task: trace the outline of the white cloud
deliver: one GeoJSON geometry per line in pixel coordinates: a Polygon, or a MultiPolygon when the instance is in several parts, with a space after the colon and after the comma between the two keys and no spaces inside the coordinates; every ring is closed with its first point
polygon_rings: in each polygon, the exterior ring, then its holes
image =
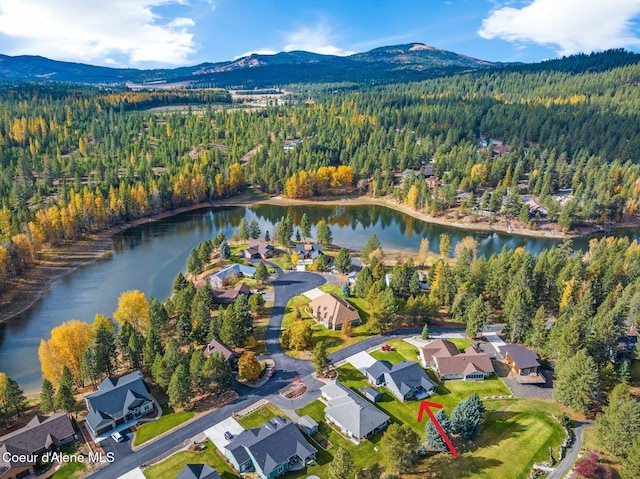
{"type": "Polygon", "coordinates": [[[305,27],[293,32],[285,34],[285,45],[282,49],[287,52],[296,50],[300,50],[328,55],[336,55],[343,56],[353,54],[354,52],[344,50],[331,44],[331,34],[330,30],[322,25],[318,25],[314,27],[305,27]]]}
{"type": "Polygon", "coordinates": [[[10,54],[38,54],[56,59],[113,64],[120,57],[120,62],[135,64],[146,62],[174,64],[185,64],[196,48],[190,28],[196,25],[192,19],[175,16],[166,19],[154,12],[154,8],[163,7],[165,13],[177,5],[186,5],[186,0],[0,0],[0,33],[10,38],[13,50],[2,52],[10,54]]]}
{"type": "Polygon", "coordinates": [[[545,45],[556,46],[559,54],[564,55],[624,47],[640,47],[640,39],[632,30],[634,26],[632,21],[640,12],[640,2],[636,0],[534,0],[522,8],[503,6],[492,11],[488,18],[484,19],[478,34],[485,39],[500,38],[515,43],[533,43],[545,45]]]}
{"type": "Polygon", "coordinates": [[[254,54],[265,55],[273,55],[279,52],[270,48],[262,48],[264,49],[251,50],[244,53],[240,55],[234,57],[234,60],[254,54]]]}

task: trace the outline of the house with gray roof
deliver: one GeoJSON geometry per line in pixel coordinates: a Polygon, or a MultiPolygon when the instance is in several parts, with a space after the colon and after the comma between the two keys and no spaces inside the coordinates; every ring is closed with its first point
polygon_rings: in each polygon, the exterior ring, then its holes
{"type": "Polygon", "coordinates": [[[322,398],[327,404],[324,411],[326,421],[333,424],[346,436],[355,442],[363,441],[382,430],[388,425],[390,417],[373,405],[336,380],[327,384],[320,389],[322,398]]]}
{"type": "Polygon", "coordinates": [[[175,479],[222,479],[218,473],[215,469],[208,465],[204,464],[187,464],[178,474],[175,479]]]}
{"type": "Polygon", "coordinates": [[[0,437],[0,478],[5,479],[32,477],[37,458],[44,453],[51,451],[56,451],[61,447],[77,440],[77,435],[67,413],[60,412],[49,416],[37,415],[23,427],[0,437]],[[19,456],[21,460],[13,460],[19,456]]]}
{"type": "Polygon", "coordinates": [[[86,417],[87,428],[94,438],[105,434],[122,424],[130,422],[151,412],[154,406],[154,399],[147,389],[140,370],[118,378],[108,377],[98,386],[98,391],[85,396],[86,405],[89,412],[86,417]]]}
{"type": "Polygon", "coordinates": [[[384,374],[389,371],[392,367],[391,363],[385,360],[377,360],[370,366],[364,370],[365,375],[367,379],[372,385],[377,386],[383,385],[385,381],[384,378],[384,374]]]}
{"type": "Polygon", "coordinates": [[[234,437],[224,448],[225,456],[240,474],[253,471],[262,479],[273,479],[292,469],[303,466],[314,460],[317,450],[309,444],[293,422],[280,417],[276,417],[258,428],[246,430],[234,437]]]}
{"type": "Polygon", "coordinates": [[[213,274],[208,278],[211,284],[215,288],[221,288],[233,282],[238,278],[243,277],[253,277],[257,268],[252,266],[236,264],[233,264],[213,274]]]}
{"type": "Polygon", "coordinates": [[[436,384],[430,380],[425,371],[418,362],[407,361],[403,361],[393,365],[388,371],[384,373],[384,384],[391,393],[401,401],[405,401],[413,399],[422,399],[431,395],[435,392],[436,384]]]}

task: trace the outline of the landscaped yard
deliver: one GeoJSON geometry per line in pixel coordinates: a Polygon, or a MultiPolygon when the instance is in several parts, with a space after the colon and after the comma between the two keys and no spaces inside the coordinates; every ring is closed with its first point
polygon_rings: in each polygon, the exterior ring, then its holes
{"type": "Polygon", "coordinates": [[[471,344],[469,340],[465,338],[448,338],[448,340],[454,344],[461,352],[464,352],[467,348],[471,347],[471,344]]]}
{"type": "Polygon", "coordinates": [[[373,357],[379,360],[386,360],[393,364],[399,363],[404,360],[413,361],[417,361],[417,348],[403,340],[396,339],[387,342],[387,344],[395,349],[395,351],[386,351],[378,350],[370,353],[373,357]]]}
{"type": "Polygon", "coordinates": [[[553,447],[554,455],[558,456],[558,448],[564,437],[564,432],[555,417],[562,412],[553,402],[532,399],[504,400],[484,401],[488,411],[486,424],[481,434],[472,445],[461,444],[457,445],[460,456],[456,459],[449,455],[439,455],[431,458],[420,465],[413,474],[404,475],[406,479],[445,478],[525,479],[529,477],[532,463],[547,460],[549,456],[549,447],[553,447]]]}
{"type": "Polygon", "coordinates": [[[267,421],[274,418],[277,415],[285,418],[287,417],[278,407],[270,403],[263,406],[249,414],[236,420],[246,429],[256,428],[263,425],[267,421]]]}
{"type": "MultiPolygon", "coordinates": [[[[437,393],[428,400],[443,405],[446,412],[450,414],[457,403],[476,392],[480,397],[510,395],[508,388],[499,378],[495,377],[480,381],[449,381],[438,384],[437,393]]],[[[390,394],[386,388],[380,387],[379,389],[382,393],[381,401],[376,404],[397,422],[410,424],[416,432],[423,434],[425,427],[416,422],[419,409],[419,401],[410,401],[403,403],[390,394]]],[[[347,386],[356,389],[371,386],[361,373],[352,366],[347,364],[338,368],[338,379],[347,386]]]]}
{"type": "Polygon", "coordinates": [[[318,451],[316,456],[317,460],[303,470],[294,472],[290,472],[284,477],[287,479],[302,479],[312,475],[322,478],[327,478],[330,465],[333,459],[333,454],[340,448],[345,448],[350,452],[354,465],[353,471],[359,470],[376,462],[380,462],[380,453],[374,449],[379,445],[382,433],[375,434],[371,439],[357,446],[334,429],[324,422],[324,405],[321,401],[317,400],[296,411],[299,416],[309,415],[319,423],[319,432],[324,436],[332,443],[333,447],[326,451],[321,448],[311,440],[309,441],[318,451]]]}
{"type": "MultiPolygon", "coordinates": [[[[86,463],[77,461],[71,461],[64,464],[50,477],[54,479],[79,479],[85,477],[87,474],[87,467],[86,463]]],[[[79,452],[75,443],[63,451],[65,456],[69,455],[73,457],[79,452]]]]}
{"type": "Polygon", "coordinates": [[[204,444],[205,449],[201,451],[185,451],[176,453],[160,463],[149,467],[144,470],[144,474],[147,479],[174,479],[186,464],[207,464],[216,469],[220,475],[222,479],[236,479],[239,477],[218,452],[216,448],[208,439],[204,444]]]}
{"type": "MultiPolygon", "coordinates": [[[[366,323],[352,327],[352,337],[347,338],[343,336],[341,331],[330,330],[316,323],[307,312],[305,308],[310,301],[305,295],[299,295],[293,297],[286,305],[282,328],[285,329],[290,326],[292,322],[296,320],[296,312],[299,307],[301,318],[306,321],[311,325],[313,332],[313,345],[308,349],[311,350],[319,342],[323,341],[327,345],[329,354],[338,350],[367,338],[369,335],[366,323]]],[[[363,314],[355,300],[352,297],[347,300],[359,311],[362,318],[363,314]]],[[[300,357],[300,352],[290,350],[286,353],[296,358],[300,357]]],[[[325,289],[324,285],[321,289],[325,289]]],[[[330,288],[336,288],[335,286],[330,288]]],[[[361,302],[362,300],[356,300],[361,302]]]]}
{"type": "Polygon", "coordinates": [[[172,408],[165,406],[163,409],[163,415],[157,420],[143,424],[137,428],[133,442],[133,446],[138,446],[154,438],[163,433],[172,429],[182,423],[192,418],[195,414],[194,412],[190,411],[175,413],[172,408]]]}

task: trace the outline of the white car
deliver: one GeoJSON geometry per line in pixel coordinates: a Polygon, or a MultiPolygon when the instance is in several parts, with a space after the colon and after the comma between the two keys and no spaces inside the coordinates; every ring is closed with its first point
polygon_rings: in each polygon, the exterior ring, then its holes
{"type": "Polygon", "coordinates": [[[112,432],[111,437],[114,441],[119,443],[120,442],[124,441],[124,437],[118,432],[117,431],[113,433],[112,432]]]}

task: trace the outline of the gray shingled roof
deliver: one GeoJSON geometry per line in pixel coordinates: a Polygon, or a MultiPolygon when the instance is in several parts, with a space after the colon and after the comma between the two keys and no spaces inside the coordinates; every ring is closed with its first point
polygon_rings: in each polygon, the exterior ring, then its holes
{"type": "Polygon", "coordinates": [[[302,434],[292,422],[279,417],[275,418],[260,427],[244,431],[233,439],[225,448],[233,455],[237,463],[241,464],[252,458],[252,462],[255,468],[260,470],[266,476],[279,465],[288,462],[289,458],[296,455],[303,460],[316,453],[316,449],[307,442],[302,434]]]}
{"type": "Polygon", "coordinates": [[[28,451],[30,454],[43,449],[47,449],[73,436],[76,433],[68,416],[65,412],[59,412],[49,417],[37,415],[24,427],[0,437],[0,444],[28,451]]]}
{"type": "Polygon", "coordinates": [[[389,416],[384,413],[364,399],[359,396],[338,381],[322,386],[321,391],[329,398],[325,413],[342,426],[358,438],[365,437],[373,431],[378,428],[389,420],[389,416]]]}
{"type": "Polygon", "coordinates": [[[140,371],[136,371],[127,375],[117,378],[109,377],[100,384],[97,391],[86,396],[89,413],[86,418],[87,422],[94,431],[98,429],[106,422],[108,418],[118,419],[125,416],[129,411],[152,399],[143,380],[143,376],[140,371]]]}
{"type": "Polygon", "coordinates": [[[392,366],[391,370],[385,373],[385,382],[388,387],[391,383],[403,396],[411,391],[421,387],[427,390],[435,388],[436,384],[431,381],[422,367],[418,363],[410,361],[403,361],[392,366]]]}
{"type": "Polygon", "coordinates": [[[188,464],[184,466],[184,467],[176,477],[175,479],[221,479],[220,476],[216,470],[210,466],[205,464],[188,464]]]}
{"type": "Polygon", "coordinates": [[[376,381],[384,375],[384,373],[389,372],[392,367],[391,363],[385,360],[377,360],[369,367],[365,369],[365,372],[376,380],[376,381]]]}
{"type": "Polygon", "coordinates": [[[500,347],[500,351],[505,358],[508,353],[513,361],[520,369],[538,367],[541,366],[537,359],[537,354],[533,351],[522,345],[516,344],[509,344],[500,347]]]}

